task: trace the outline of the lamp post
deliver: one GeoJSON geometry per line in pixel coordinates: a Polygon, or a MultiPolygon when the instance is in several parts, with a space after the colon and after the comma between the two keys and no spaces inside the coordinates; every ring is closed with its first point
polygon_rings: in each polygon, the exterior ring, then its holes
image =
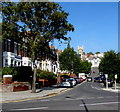
{"type": "Polygon", "coordinates": [[[57,87],[59,83],[58,80],[59,67],[59,54],[58,49],[61,45],[62,44],[69,44],[66,42],[63,43],[62,41],[61,44],[60,42],[57,48],[57,87]]]}
{"type": "Polygon", "coordinates": [[[108,90],[108,84],[107,77],[108,79],[108,74],[105,74],[106,80],[106,87],[108,90]]]}
{"type": "Polygon", "coordinates": [[[117,73],[115,76],[115,91],[116,89],[116,85],[117,73]]]}

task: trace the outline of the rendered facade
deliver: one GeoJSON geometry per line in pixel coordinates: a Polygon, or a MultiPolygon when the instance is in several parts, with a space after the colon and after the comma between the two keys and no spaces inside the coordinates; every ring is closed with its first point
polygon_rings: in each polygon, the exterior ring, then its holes
{"type": "MultiPolygon", "coordinates": [[[[20,43],[15,42],[9,39],[4,39],[3,42],[2,47],[3,51],[2,60],[3,60],[2,62],[2,66],[5,67],[10,67],[15,66],[13,67],[20,66],[31,66],[33,69],[33,63],[32,65],[31,59],[28,53],[29,51],[30,50],[26,48],[28,47],[25,47],[21,50],[22,45],[21,47],[20,43]]],[[[46,59],[41,61],[37,60],[35,61],[37,65],[37,68],[43,70],[53,72],[56,74],[57,74],[59,67],[59,61],[55,60],[57,61],[55,61],[48,59],[46,59]]],[[[58,54],[59,55],[60,50],[55,50],[58,54]]]]}

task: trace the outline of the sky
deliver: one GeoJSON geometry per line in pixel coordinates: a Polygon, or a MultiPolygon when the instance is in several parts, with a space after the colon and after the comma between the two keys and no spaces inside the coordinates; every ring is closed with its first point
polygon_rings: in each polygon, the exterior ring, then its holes
{"type": "MultiPolygon", "coordinates": [[[[69,23],[73,24],[75,31],[67,34],[68,37],[71,37],[71,41],[70,43],[71,47],[73,47],[76,52],[78,47],[79,46],[83,46],[85,54],[86,53],[90,52],[97,53],[95,52],[100,52],[102,53],[111,50],[115,50],[117,53],[118,49],[118,3],[116,2],[59,2],[60,6],[62,6],[65,11],[69,13],[68,19],[69,23]]],[[[68,46],[62,43],[60,47],[55,41],[55,46],[62,50],[68,46]]]]}
{"type": "MultiPolygon", "coordinates": [[[[116,50],[114,51],[118,52],[118,2],[79,2],[75,2],[71,1],[73,2],[56,2],[59,3],[61,7],[62,5],[62,9],[69,13],[68,20],[68,22],[72,24],[73,25],[75,29],[74,32],[68,32],[67,36],[72,38],[71,39],[70,44],[74,49],[77,53],[77,50],[78,46],[83,46],[84,50],[85,53],[94,52],[92,53],[100,52],[102,53],[111,50],[116,50]]],[[[54,44],[55,48],[58,49],[64,50],[67,46],[67,44],[57,44],[59,43],[55,41],[54,44]]],[[[15,1],[19,1],[17,0],[12,0],[15,1]]],[[[62,0],[57,0],[60,1],[62,0]]],[[[84,0],[86,1],[88,0],[84,0]]]]}

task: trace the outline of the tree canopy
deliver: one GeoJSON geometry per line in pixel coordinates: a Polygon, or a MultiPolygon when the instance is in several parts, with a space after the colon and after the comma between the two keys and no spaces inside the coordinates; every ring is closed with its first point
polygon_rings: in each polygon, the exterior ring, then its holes
{"type": "Polygon", "coordinates": [[[77,53],[73,50],[75,49],[71,48],[68,46],[60,55],[59,60],[60,58],[60,63],[61,67],[60,65],[61,70],[67,70],[72,72],[76,72],[78,67],[76,66],[78,65],[80,60],[78,56],[77,57],[77,53]]]}
{"type": "Polygon", "coordinates": [[[74,49],[69,46],[60,54],[59,60],[60,58],[60,64],[61,70],[68,70],[70,72],[76,73],[77,74],[81,72],[87,73],[91,70],[91,66],[92,64],[87,61],[88,60],[83,61],[79,58],[78,54],[74,51],[74,49]]]}
{"type": "MultiPolygon", "coordinates": [[[[65,12],[62,8],[58,3],[50,2],[21,2],[17,3],[11,2],[4,2],[2,3],[3,21],[2,25],[3,27],[3,38],[8,38],[16,40],[16,41],[20,39],[22,42],[21,41],[22,46],[27,46],[28,50],[29,48],[29,53],[31,57],[32,61],[34,65],[34,73],[33,78],[34,76],[33,85],[34,85],[33,88],[35,88],[35,84],[36,70],[37,70],[35,60],[39,58],[40,59],[46,56],[51,53],[52,53],[49,46],[49,43],[55,39],[59,40],[59,41],[63,40],[67,40],[66,33],[67,35],[68,31],[74,31],[74,29],[73,25],[68,22],[67,19],[67,18],[69,14],[65,12]]],[[[35,91],[35,90],[36,89],[32,90],[35,91]]]]}
{"type": "Polygon", "coordinates": [[[116,53],[114,52],[116,51],[111,50],[109,51],[104,53],[104,56],[101,60],[99,67],[100,72],[104,72],[102,73],[107,74],[110,76],[108,77],[113,77],[114,79],[114,75],[117,74],[119,75],[120,71],[119,73],[120,63],[120,59],[118,54],[116,53]]]}

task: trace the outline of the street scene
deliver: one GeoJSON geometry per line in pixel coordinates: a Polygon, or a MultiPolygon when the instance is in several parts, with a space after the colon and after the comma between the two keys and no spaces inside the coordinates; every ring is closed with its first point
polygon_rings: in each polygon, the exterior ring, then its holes
{"type": "Polygon", "coordinates": [[[0,71],[0,103],[2,112],[26,111],[31,112],[36,111],[40,112],[49,111],[76,111],[91,112],[95,111],[108,112],[119,112],[120,108],[120,50],[118,46],[117,28],[118,24],[117,20],[118,16],[118,12],[119,2],[54,2],[48,1],[38,2],[27,2],[22,0],[14,2],[2,2],[2,19],[0,19],[0,39],[2,51],[2,68],[0,71]]]}
{"type": "MultiPolygon", "coordinates": [[[[39,96],[43,93],[41,92],[36,93],[36,95],[32,96],[34,98],[26,98],[28,97],[23,95],[26,93],[19,93],[19,95],[13,96],[17,98],[16,99],[9,101],[11,100],[2,101],[4,102],[2,108],[3,106],[3,111],[25,111],[48,110],[85,110],[83,111],[88,112],[91,110],[113,110],[113,112],[117,111],[119,107],[119,100],[118,100],[120,96],[118,95],[118,91],[120,91],[120,86],[117,86],[117,89],[109,87],[108,89],[102,86],[102,83],[91,81],[92,82],[86,81],[84,81],[72,88],[69,88],[65,89],[64,87],[63,91],[57,93],[57,90],[55,95],[48,92],[45,97],[41,97],[39,96]],[[49,95],[47,97],[47,94],[51,94],[49,95]],[[34,102],[34,106],[33,104],[34,102]]],[[[96,77],[97,76],[97,72],[91,74],[92,78],[96,77]]],[[[49,90],[44,90],[43,88],[43,91],[49,91],[50,88],[47,89],[49,90]]],[[[30,92],[27,92],[28,96],[29,96],[30,92]]],[[[3,93],[3,98],[5,97],[3,93]]],[[[53,90],[54,92],[52,93],[55,93],[55,91],[53,90]]],[[[52,86],[51,89],[53,89],[52,86]]],[[[55,87],[53,88],[56,89],[55,87]]],[[[63,90],[60,88],[58,89],[60,89],[63,90]]]]}

